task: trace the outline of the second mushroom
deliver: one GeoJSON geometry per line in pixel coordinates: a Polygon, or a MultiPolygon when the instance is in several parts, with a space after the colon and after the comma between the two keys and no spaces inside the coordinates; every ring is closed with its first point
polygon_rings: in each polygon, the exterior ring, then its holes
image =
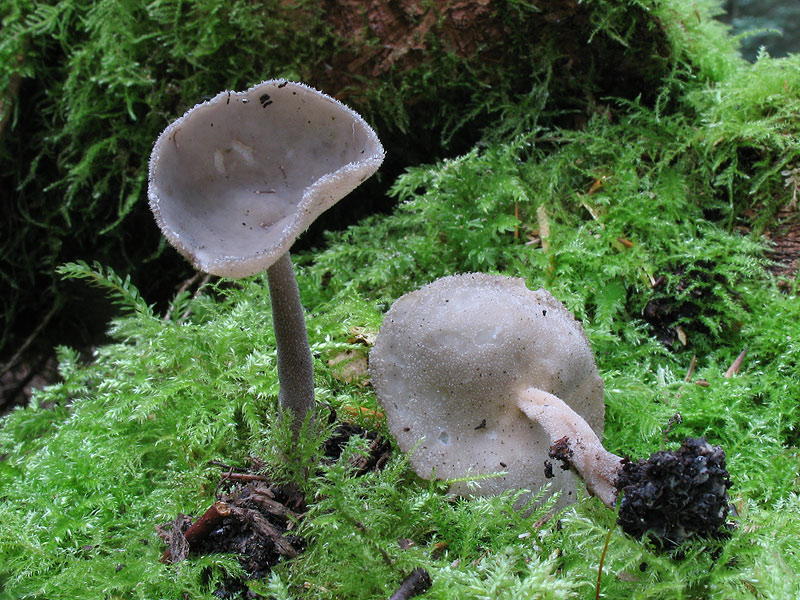
{"type": "Polygon", "coordinates": [[[604,388],[583,328],[565,307],[544,290],[530,291],[523,279],[474,273],[445,277],[400,298],[388,312],[370,357],[371,378],[390,430],[420,476],[456,480],[450,491],[465,495],[489,495],[512,489],[538,490],[549,480],[561,495],[561,504],[575,500],[575,472],[585,483],[587,490],[612,508],[623,493],[620,523],[627,532],[640,536],[647,532],[675,544],[696,533],[713,534],[724,522],[729,510],[726,490],[730,485],[723,451],[701,439],[689,440],[676,452],[657,452],[647,461],[631,462],[605,450],[601,443],[604,421],[604,388]],[[463,479],[494,474],[471,487],[463,479]]]}
{"type": "MultiPolygon", "coordinates": [[[[371,378],[391,431],[406,452],[416,447],[410,459],[419,476],[449,479],[503,472],[501,476],[482,480],[472,493],[488,495],[509,489],[537,490],[546,483],[542,465],[553,440],[568,435],[580,443],[578,451],[598,454],[604,421],[603,381],[598,374],[589,344],[580,324],[564,306],[544,290],[530,291],[522,279],[474,273],[442,278],[399,299],[388,312],[370,357],[371,378]]],[[[570,472],[554,472],[554,489],[564,490],[564,500],[574,495],[576,485],[570,472]]],[[[606,494],[602,470],[586,473],[595,488],[606,494]]],[[[454,484],[453,492],[467,493],[467,483],[454,484]]],[[[620,460],[609,455],[607,461],[620,460]]]]}

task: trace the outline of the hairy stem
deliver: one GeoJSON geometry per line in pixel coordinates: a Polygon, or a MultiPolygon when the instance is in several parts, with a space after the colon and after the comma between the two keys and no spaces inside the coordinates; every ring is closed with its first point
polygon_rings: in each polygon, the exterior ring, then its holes
{"type": "Polygon", "coordinates": [[[313,364],[306,327],[303,308],[300,301],[299,292],[290,257],[288,252],[276,261],[267,271],[277,351],[277,364],[279,384],[279,403],[282,408],[293,413],[293,428],[298,431],[307,414],[314,406],[314,389],[313,364]]]}
{"type": "Polygon", "coordinates": [[[598,437],[584,419],[559,398],[551,394],[535,388],[529,388],[522,392],[517,401],[518,408],[531,420],[537,422],[551,439],[551,444],[558,442],[567,444],[570,464],[584,481],[589,492],[599,498],[610,508],[614,507],[617,493],[614,485],[620,468],[621,458],[605,450],[598,437]]]}

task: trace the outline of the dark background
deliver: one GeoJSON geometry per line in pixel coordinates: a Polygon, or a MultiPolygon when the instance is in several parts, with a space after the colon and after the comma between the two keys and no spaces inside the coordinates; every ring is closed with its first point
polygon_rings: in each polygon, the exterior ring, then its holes
{"type": "Polygon", "coordinates": [[[772,57],[784,57],[788,54],[800,51],[800,0],[728,0],[725,4],[726,14],[719,18],[732,26],[734,35],[761,30],[767,30],[742,38],[742,55],[749,60],[754,61],[761,47],[765,48],[772,57]]]}

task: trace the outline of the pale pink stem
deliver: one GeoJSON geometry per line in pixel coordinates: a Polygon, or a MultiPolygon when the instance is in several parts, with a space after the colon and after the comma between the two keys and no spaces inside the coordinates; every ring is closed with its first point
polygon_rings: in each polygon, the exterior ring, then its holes
{"type": "Polygon", "coordinates": [[[596,496],[611,509],[615,506],[617,492],[614,484],[617,478],[622,458],[606,451],[598,437],[584,419],[574,411],[564,402],[554,395],[535,388],[528,388],[518,396],[517,407],[530,419],[538,423],[550,438],[552,444],[565,438],[571,454],[569,461],[585,483],[589,493],[596,496]]]}

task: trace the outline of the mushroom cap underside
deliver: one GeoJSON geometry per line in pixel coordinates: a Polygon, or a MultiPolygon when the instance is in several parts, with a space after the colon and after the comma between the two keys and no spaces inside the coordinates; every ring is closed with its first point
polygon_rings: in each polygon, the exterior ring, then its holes
{"type": "MultiPolygon", "coordinates": [[[[477,491],[460,482],[452,487],[454,492],[488,496],[508,489],[529,489],[535,491],[547,482],[543,470],[551,440],[539,425],[526,418],[516,405],[519,392],[532,386],[558,396],[589,423],[601,438],[604,418],[603,382],[599,376],[589,344],[581,326],[561,303],[544,290],[530,291],[522,279],[473,273],[443,278],[400,298],[387,314],[370,358],[371,378],[392,433],[403,450],[411,453],[411,462],[419,476],[448,479],[502,472],[507,474],[480,481],[477,491]]],[[[575,490],[571,474],[554,468],[553,487],[570,495],[575,490]]]]}
{"type": "Polygon", "coordinates": [[[168,126],[156,141],[150,161],[148,194],[151,208],[164,235],[199,270],[227,277],[242,277],[263,271],[289,249],[296,238],[320,215],[376,171],[384,159],[384,150],[375,133],[361,116],[338,101],[303,84],[271,79],[242,92],[225,91],[198,105],[168,126]]]}

